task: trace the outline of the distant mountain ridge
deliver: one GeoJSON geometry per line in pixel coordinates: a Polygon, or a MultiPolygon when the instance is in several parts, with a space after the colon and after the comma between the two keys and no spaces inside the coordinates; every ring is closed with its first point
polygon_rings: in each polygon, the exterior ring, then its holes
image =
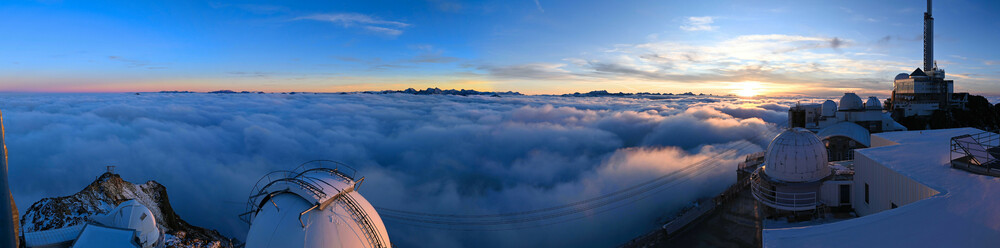
{"type": "Polygon", "coordinates": [[[32,205],[21,217],[21,222],[24,232],[31,232],[55,229],[86,223],[91,216],[107,213],[120,203],[133,199],[149,208],[155,217],[159,227],[165,234],[164,239],[165,247],[174,247],[197,248],[205,247],[214,248],[230,248],[234,246],[229,238],[225,237],[215,230],[211,230],[191,225],[179,217],[172,209],[167,196],[166,187],[154,181],[149,181],[143,184],[135,184],[125,181],[117,174],[108,172],[101,175],[92,183],[79,192],[69,196],[42,199],[32,205]]]}

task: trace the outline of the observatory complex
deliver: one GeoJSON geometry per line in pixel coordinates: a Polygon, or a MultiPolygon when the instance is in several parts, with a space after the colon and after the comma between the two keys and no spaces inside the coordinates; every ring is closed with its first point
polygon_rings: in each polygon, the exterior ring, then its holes
{"type": "Polygon", "coordinates": [[[932,15],[932,1],[927,0],[927,10],[924,14],[924,41],[923,68],[917,68],[911,73],[900,73],[894,79],[892,95],[888,108],[896,118],[915,116],[929,116],[936,111],[947,111],[953,108],[964,109],[968,101],[968,93],[954,93],[954,80],[946,80],[944,70],[937,67],[934,57],[934,19],[932,15]]]}
{"type": "Polygon", "coordinates": [[[908,130],[906,128],[894,120],[889,113],[884,111],[881,103],[876,97],[870,96],[867,101],[863,101],[856,93],[845,93],[838,103],[828,100],[821,104],[802,104],[791,107],[788,113],[788,122],[791,127],[803,128],[816,133],[822,139],[827,151],[828,161],[834,161],[849,160],[853,158],[852,149],[870,147],[868,135],[873,133],[908,130]]]}
{"type": "Polygon", "coordinates": [[[762,236],[764,247],[865,247],[882,246],[905,247],[999,247],[1000,243],[1000,200],[997,196],[1000,192],[1000,163],[996,158],[1000,153],[1000,135],[972,128],[947,129],[880,133],[871,135],[872,147],[857,150],[853,165],[853,178],[844,186],[850,190],[840,192],[842,196],[848,196],[849,205],[860,217],[827,224],[771,229],[765,224],[762,236]]]}

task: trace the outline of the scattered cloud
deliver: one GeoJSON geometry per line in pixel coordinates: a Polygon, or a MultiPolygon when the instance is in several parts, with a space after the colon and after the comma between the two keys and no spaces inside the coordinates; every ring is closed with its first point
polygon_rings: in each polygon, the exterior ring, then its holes
{"type": "Polygon", "coordinates": [[[338,13],[336,14],[320,14],[308,15],[295,18],[294,20],[309,20],[327,22],[338,24],[346,28],[358,26],[366,30],[390,36],[397,36],[403,33],[401,29],[411,26],[411,24],[395,21],[384,20],[367,15],[355,13],[338,13]]]}
{"type": "Polygon", "coordinates": [[[150,62],[144,60],[140,60],[124,58],[120,56],[108,56],[108,60],[117,61],[126,64],[130,68],[137,68],[158,69],[162,69],[166,67],[159,66],[153,67],[149,67],[150,62]]]}
{"type": "Polygon", "coordinates": [[[500,78],[525,79],[545,79],[549,80],[568,79],[574,79],[570,72],[564,68],[567,64],[547,63],[537,63],[533,64],[524,64],[500,66],[488,65],[481,65],[476,69],[485,70],[492,76],[500,78]]]}
{"type": "Polygon", "coordinates": [[[481,67],[496,79],[559,79],[573,81],[701,83],[717,83],[753,81],[775,83],[774,93],[793,94],[827,94],[816,89],[841,90],[844,83],[861,88],[861,92],[885,88],[879,84],[884,76],[896,73],[892,68],[903,70],[908,67],[900,62],[889,60],[884,55],[849,52],[844,49],[854,49],[855,41],[836,37],[767,34],[763,35],[745,35],[715,42],[703,42],[695,43],[664,41],[634,44],[619,44],[600,53],[589,54],[585,57],[564,59],[569,64],[537,63],[481,67]]]}
{"type": "Polygon", "coordinates": [[[544,13],[545,11],[542,7],[539,1],[540,0],[534,0],[534,2],[537,8],[540,12],[544,13]]]}
{"type": "Polygon", "coordinates": [[[688,17],[684,22],[680,29],[686,31],[708,31],[715,30],[718,26],[711,26],[714,22],[714,18],[710,16],[705,16],[701,17],[688,17]]]}

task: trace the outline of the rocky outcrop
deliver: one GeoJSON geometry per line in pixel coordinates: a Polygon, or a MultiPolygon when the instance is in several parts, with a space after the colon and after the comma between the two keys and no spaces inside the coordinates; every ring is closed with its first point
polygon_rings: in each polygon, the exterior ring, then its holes
{"type": "Polygon", "coordinates": [[[182,219],[172,209],[166,191],[166,187],[154,181],[149,181],[143,184],[133,184],[122,179],[119,175],[111,173],[105,173],[92,183],[78,193],[68,196],[49,198],[45,198],[33,204],[21,217],[21,224],[25,232],[30,232],[47,230],[87,223],[91,216],[107,213],[120,203],[133,199],[146,206],[152,211],[160,228],[165,234],[164,243],[169,247],[214,247],[221,248],[234,246],[229,238],[222,235],[217,231],[191,225],[182,219]]]}

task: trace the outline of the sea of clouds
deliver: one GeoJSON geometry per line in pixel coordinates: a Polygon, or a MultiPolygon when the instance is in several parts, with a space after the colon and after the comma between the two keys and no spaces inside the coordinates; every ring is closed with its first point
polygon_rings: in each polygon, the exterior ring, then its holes
{"type": "Polygon", "coordinates": [[[385,95],[359,94],[146,94],[1,94],[0,103],[6,129],[13,194],[22,212],[38,199],[73,194],[89,184],[111,164],[127,180],[138,183],[154,179],[167,187],[173,208],[187,221],[243,240],[249,227],[238,219],[251,188],[261,176],[273,170],[291,169],[305,161],[328,158],[354,166],[366,179],[360,191],[374,206],[443,214],[495,214],[536,209],[565,204],[605,194],[663,175],[707,158],[719,159],[703,171],[638,200],[606,212],[591,211],[536,227],[498,226],[505,231],[443,230],[412,225],[384,218],[393,243],[400,247],[482,247],[615,246],[657,227],[667,218],[698,198],[716,195],[735,181],[735,168],[742,154],[722,154],[730,148],[739,145],[743,154],[763,150],[787,118],[786,109],[800,99],[747,99],[712,97],[643,98],[526,96],[503,97],[389,94],[385,95]]]}

